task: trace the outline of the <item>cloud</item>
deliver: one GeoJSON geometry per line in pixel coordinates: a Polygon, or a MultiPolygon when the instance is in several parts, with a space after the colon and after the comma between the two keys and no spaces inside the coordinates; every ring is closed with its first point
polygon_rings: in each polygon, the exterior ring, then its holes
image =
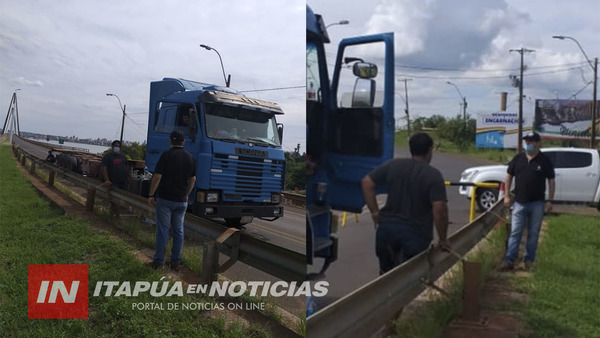
{"type": "Polygon", "coordinates": [[[39,87],[43,87],[44,83],[40,80],[28,80],[21,76],[21,77],[14,78],[10,80],[10,83],[15,86],[24,86],[39,87]]]}

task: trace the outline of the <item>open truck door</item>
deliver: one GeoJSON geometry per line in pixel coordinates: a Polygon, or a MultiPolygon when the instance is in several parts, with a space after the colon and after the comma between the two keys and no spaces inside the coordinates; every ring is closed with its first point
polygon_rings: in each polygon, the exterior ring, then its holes
{"type": "Polygon", "coordinates": [[[394,37],[393,32],[345,39],[340,42],[331,87],[332,109],[327,110],[326,155],[323,160],[328,179],[327,193],[329,205],[335,210],[342,210],[361,213],[364,203],[360,182],[365,175],[377,166],[393,157],[395,125],[394,114],[394,37]]]}

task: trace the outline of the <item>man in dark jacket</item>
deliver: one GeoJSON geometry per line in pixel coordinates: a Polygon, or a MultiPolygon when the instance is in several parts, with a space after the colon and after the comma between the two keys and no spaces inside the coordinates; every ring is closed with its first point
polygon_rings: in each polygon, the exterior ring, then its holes
{"type": "MultiPolygon", "coordinates": [[[[129,176],[130,169],[128,165],[127,159],[121,151],[121,142],[118,140],[114,140],[111,145],[111,151],[104,155],[101,161],[100,171],[101,173],[101,177],[104,181],[104,185],[110,187],[115,186],[121,189],[126,189],[127,183],[129,176]]],[[[111,207],[112,211],[116,216],[120,216],[120,207],[117,203],[111,202],[111,207]]]]}
{"type": "Polygon", "coordinates": [[[156,220],[157,224],[156,235],[156,252],[153,258],[152,268],[163,267],[170,228],[172,228],[173,240],[170,261],[170,266],[172,270],[178,271],[180,262],[184,236],[183,223],[188,203],[188,197],[193,190],[196,179],[194,158],[183,147],[185,141],[184,136],[180,131],[173,131],[170,135],[170,149],[161,155],[156,167],[151,184],[148,205],[156,207],[156,220]]]}
{"type": "Polygon", "coordinates": [[[126,157],[121,153],[121,142],[118,140],[114,140],[111,145],[111,151],[102,157],[100,169],[102,177],[106,185],[119,187],[117,188],[125,189],[129,175],[129,168],[126,157]]]}

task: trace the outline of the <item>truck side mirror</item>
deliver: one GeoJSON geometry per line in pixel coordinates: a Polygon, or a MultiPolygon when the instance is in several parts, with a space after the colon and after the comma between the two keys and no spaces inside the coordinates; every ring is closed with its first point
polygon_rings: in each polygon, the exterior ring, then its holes
{"type": "Polygon", "coordinates": [[[368,79],[356,78],[354,89],[352,95],[352,107],[357,108],[361,107],[370,108],[374,106],[375,97],[376,91],[376,81],[372,79],[368,79]]]}
{"type": "Polygon", "coordinates": [[[283,144],[283,133],[284,125],[281,123],[277,123],[277,130],[279,138],[281,144],[283,144]]]}
{"type": "Polygon", "coordinates": [[[374,63],[362,62],[358,62],[353,65],[353,74],[358,77],[362,79],[372,79],[376,77],[378,72],[378,70],[377,65],[373,64],[374,63]]]}

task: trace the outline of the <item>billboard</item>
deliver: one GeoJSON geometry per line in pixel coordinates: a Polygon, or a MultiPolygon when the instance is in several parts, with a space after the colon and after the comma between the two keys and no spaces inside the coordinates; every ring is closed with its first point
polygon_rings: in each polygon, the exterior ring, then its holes
{"type": "MultiPolygon", "coordinates": [[[[478,115],[477,119],[476,134],[476,148],[517,148],[518,120],[518,114],[512,112],[500,111],[495,113],[478,115]]],[[[522,120],[523,126],[523,134],[531,130],[531,120],[524,115],[522,120]]]]}
{"type": "MultiPolygon", "coordinates": [[[[570,100],[548,99],[537,99],[535,107],[534,129],[543,137],[549,138],[570,139],[589,139],[591,136],[592,104],[592,100],[570,100]]],[[[597,122],[596,130],[597,134],[600,124],[597,122]]]]}

